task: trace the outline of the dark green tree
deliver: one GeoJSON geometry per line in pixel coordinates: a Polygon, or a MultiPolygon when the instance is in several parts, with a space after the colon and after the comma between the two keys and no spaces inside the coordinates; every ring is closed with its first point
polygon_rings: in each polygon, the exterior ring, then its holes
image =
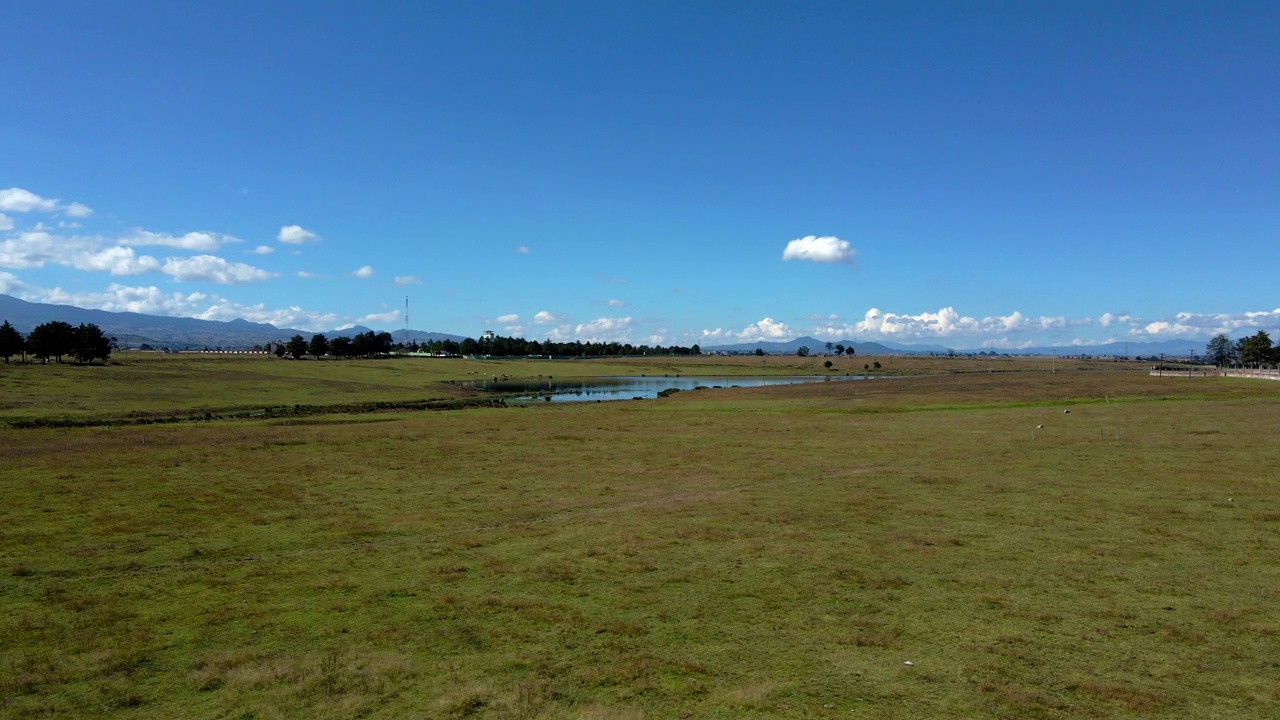
{"type": "Polygon", "coordinates": [[[27,344],[31,353],[43,362],[47,362],[51,358],[55,358],[60,364],[62,356],[69,354],[73,351],[75,344],[75,328],[65,322],[59,321],[50,321],[37,326],[32,330],[27,339],[27,344]]]}
{"type": "Polygon", "coordinates": [[[842,344],[836,344],[835,351],[836,355],[843,355],[845,351],[845,346],[842,344]]]}
{"type": "Polygon", "coordinates": [[[1257,365],[1270,361],[1272,352],[1272,343],[1268,333],[1260,329],[1255,335],[1244,337],[1237,341],[1236,348],[1240,361],[1246,365],[1257,365]]]}
{"type": "Polygon", "coordinates": [[[754,352],[755,356],[764,356],[765,354],[764,350],[761,348],[756,348],[754,352]]]}
{"type": "Polygon", "coordinates": [[[285,348],[286,352],[295,359],[298,359],[307,353],[308,346],[306,340],[300,335],[295,335],[286,343],[285,348]]]}
{"type": "Polygon", "coordinates": [[[832,368],[834,363],[830,360],[826,360],[824,363],[824,367],[829,370],[832,368]]]}
{"type": "Polygon", "coordinates": [[[354,353],[352,346],[352,342],[350,338],[344,336],[340,336],[333,339],[329,344],[329,352],[336,357],[351,357],[354,353]]]}
{"type": "Polygon", "coordinates": [[[829,341],[825,343],[825,347],[827,354],[831,354],[834,348],[834,344],[829,341]]]}
{"type": "Polygon", "coordinates": [[[845,352],[847,356],[856,356],[856,351],[853,345],[851,345],[846,348],[845,352]]]}
{"type": "Polygon", "coordinates": [[[21,353],[25,347],[25,339],[20,332],[13,327],[7,319],[0,326],[0,356],[3,356],[6,364],[9,364],[11,356],[21,353]]]}
{"type": "Polygon", "coordinates": [[[324,334],[318,334],[312,336],[308,344],[308,353],[318,360],[324,355],[328,353],[330,348],[330,343],[324,334]]]}
{"type": "Polygon", "coordinates": [[[1205,357],[1206,362],[1219,366],[1225,366],[1231,364],[1234,358],[1234,347],[1228,336],[1224,334],[1217,334],[1206,344],[1205,357]]]}
{"type": "Polygon", "coordinates": [[[800,346],[797,351],[797,356],[802,357],[808,357],[810,354],[810,349],[806,346],[800,346]]]}
{"type": "Polygon", "coordinates": [[[78,363],[91,363],[98,358],[105,362],[110,356],[113,343],[96,324],[90,324],[81,323],[74,331],[74,341],[71,353],[76,359],[78,363]]]}

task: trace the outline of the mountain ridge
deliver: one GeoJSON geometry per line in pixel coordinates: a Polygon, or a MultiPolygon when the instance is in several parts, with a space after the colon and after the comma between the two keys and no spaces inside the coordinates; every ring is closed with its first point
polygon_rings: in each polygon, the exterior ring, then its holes
{"type": "MultiPolygon", "coordinates": [[[[294,335],[310,338],[314,332],[292,328],[281,328],[268,323],[258,323],[239,318],[228,321],[208,320],[80,308],[76,306],[29,302],[9,295],[0,294],[0,320],[7,320],[20,332],[27,333],[38,324],[57,320],[72,324],[89,323],[98,325],[106,335],[116,337],[123,344],[136,346],[144,343],[186,349],[209,347],[237,348],[241,349],[276,341],[283,341],[294,335]]],[[[410,337],[417,340],[451,339],[461,341],[463,337],[445,333],[411,330],[410,337]]],[[[361,325],[323,331],[327,337],[351,336],[371,329],[361,325]]],[[[399,330],[392,334],[403,337],[405,330],[399,330]]]]}

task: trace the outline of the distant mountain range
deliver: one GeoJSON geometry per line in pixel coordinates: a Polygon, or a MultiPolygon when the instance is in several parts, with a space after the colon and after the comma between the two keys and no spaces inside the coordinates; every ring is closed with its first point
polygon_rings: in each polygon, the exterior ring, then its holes
{"type": "MultiPolygon", "coordinates": [[[[279,328],[271,324],[250,322],[245,320],[217,321],[87,309],[66,305],[33,303],[0,293],[0,321],[7,320],[17,329],[25,334],[41,323],[58,320],[72,324],[89,323],[98,325],[106,335],[116,337],[121,344],[135,347],[144,344],[182,349],[220,348],[229,349],[243,349],[300,335],[309,339],[314,332],[289,328],[279,328]]],[[[462,336],[433,332],[410,330],[410,337],[416,341],[445,339],[462,340],[462,336]]],[[[363,325],[323,332],[328,337],[351,336],[371,330],[363,325]]],[[[404,339],[405,331],[399,330],[392,334],[398,341],[404,339]]]]}
{"type": "MultiPolygon", "coordinates": [[[[41,323],[58,320],[72,324],[91,323],[98,325],[106,335],[116,337],[121,344],[136,347],[144,343],[180,349],[220,348],[242,349],[299,335],[309,339],[313,332],[242,320],[216,321],[87,309],[66,305],[33,303],[0,293],[0,321],[7,320],[21,332],[26,333],[41,323]]],[[[1050,346],[998,351],[1002,354],[1023,355],[1157,356],[1162,354],[1183,357],[1204,352],[1205,342],[1193,340],[1117,343],[1089,346],[1050,346]]],[[[755,342],[702,347],[703,352],[753,353],[757,348],[768,354],[795,354],[802,345],[816,355],[826,352],[826,341],[805,336],[786,342],[755,342]]],[[[911,345],[888,342],[869,342],[844,340],[832,343],[853,347],[858,355],[946,354],[950,349],[936,344],[911,345]]],[[[408,330],[408,338],[420,342],[426,340],[463,340],[464,336],[438,332],[408,330]]],[[[351,336],[371,330],[363,325],[323,332],[328,337],[351,336]]],[[[405,341],[406,331],[402,329],[391,333],[396,342],[405,341]]],[[[957,353],[982,352],[983,348],[963,350],[956,348],[957,353]]]]}

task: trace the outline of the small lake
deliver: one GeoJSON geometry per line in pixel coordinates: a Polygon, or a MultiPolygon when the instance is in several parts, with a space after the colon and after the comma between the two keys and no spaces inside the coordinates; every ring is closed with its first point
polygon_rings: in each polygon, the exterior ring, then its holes
{"type": "Polygon", "coordinates": [[[669,389],[690,390],[701,387],[708,388],[755,387],[869,379],[860,375],[832,375],[828,376],[727,376],[719,377],[697,376],[636,376],[548,379],[475,380],[464,382],[466,386],[490,392],[517,395],[507,399],[511,402],[588,402],[656,398],[661,391],[669,389]]]}

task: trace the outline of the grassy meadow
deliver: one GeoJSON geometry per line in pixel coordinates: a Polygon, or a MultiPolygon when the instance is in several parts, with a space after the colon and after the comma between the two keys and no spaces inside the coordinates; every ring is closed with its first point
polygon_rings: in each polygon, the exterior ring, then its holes
{"type": "MultiPolygon", "coordinates": [[[[1040,360],[880,359],[887,370],[916,376],[861,382],[683,392],[658,401],[355,414],[138,426],[0,430],[0,717],[237,718],[1275,718],[1280,710],[1280,382],[1158,378],[1097,363],[1040,360]]],[[[0,367],[0,420],[262,404],[447,397],[472,375],[723,374],[823,372],[820,358],[724,358],[541,362],[399,361],[335,363],[179,356],[94,368],[0,367]]]]}

